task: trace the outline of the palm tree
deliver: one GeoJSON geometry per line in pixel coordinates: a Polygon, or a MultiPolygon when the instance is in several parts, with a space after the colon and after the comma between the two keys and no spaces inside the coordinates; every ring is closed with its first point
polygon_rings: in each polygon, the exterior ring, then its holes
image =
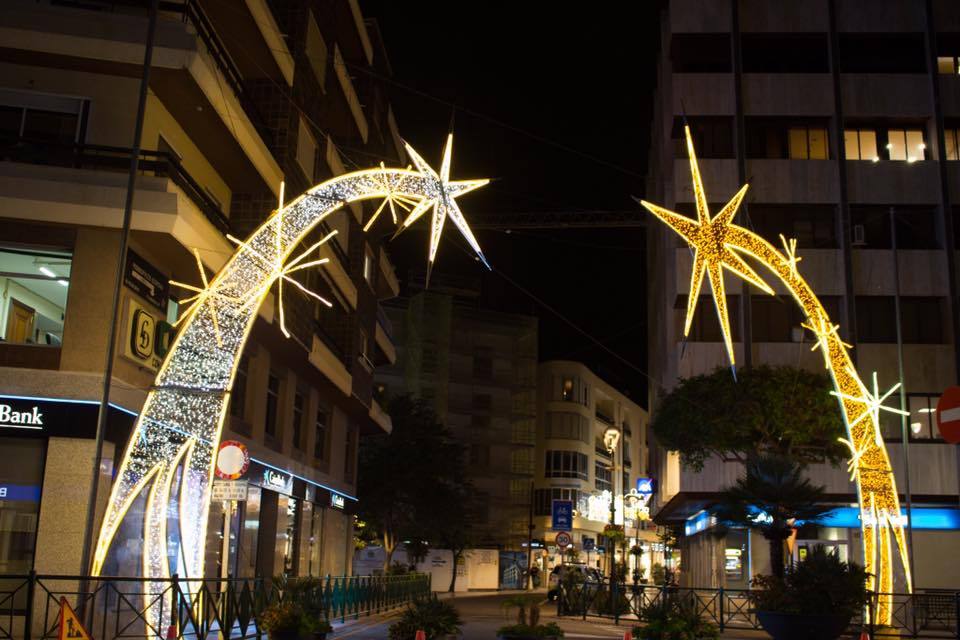
{"type": "Polygon", "coordinates": [[[816,523],[833,509],[824,505],[825,495],[824,487],[815,485],[803,476],[803,468],[794,460],[778,454],[763,453],[750,456],[745,463],[745,474],[723,492],[720,503],[711,510],[722,523],[743,526],[758,530],[769,542],[772,574],[783,577],[785,563],[783,544],[791,535],[797,522],[816,523]]]}

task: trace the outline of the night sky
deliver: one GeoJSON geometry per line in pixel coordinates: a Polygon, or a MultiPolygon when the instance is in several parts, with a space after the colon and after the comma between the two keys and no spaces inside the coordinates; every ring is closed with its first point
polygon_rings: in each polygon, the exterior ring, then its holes
{"type": "MultiPolygon", "coordinates": [[[[402,135],[433,165],[437,167],[451,119],[455,136],[452,178],[491,177],[495,182],[458,200],[468,221],[478,222],[488,215],[522,212],[614,210],[642,212],[630,196],[644,194],[658,30],[657,3],[650,1],[570,5],[543,2],[431,3],[361,0],[363,13],[378,20],[394,73],[388,89],[402,135]]],[[[466,255],[466,245],[453,227],[446,227],[434,272],[483,277],[484,303],[486,307],[535,315],[540,318],[540,359],[578,359],[640,403],[646,402],[646,352],[645,255],[642,229],[591,229],[479,230],[476,236],[495,271],[490,273],[466,255]],[[564,320],[577,324],[616,355],[598,347],[564,320]]],[[[403,282],[410,270],[425,268],[427,229],[426,224],[397,238],[388,248],[403,282]]]]}

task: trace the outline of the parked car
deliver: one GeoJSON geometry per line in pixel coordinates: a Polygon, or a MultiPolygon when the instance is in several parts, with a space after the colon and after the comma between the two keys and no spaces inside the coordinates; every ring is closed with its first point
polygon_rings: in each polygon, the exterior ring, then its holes
{"type": "Polygon", "coordinates": [[[561,580],[570,573],[577,572],[582,576],[584,582],[598,584],[602,582],[603,578],[599,571],[595,568],[584,564],[564,564],[555,566],[550,573],[548,581],[548,591],[547,596],[550,601],[554,601],[559,597],[561,580]]]}

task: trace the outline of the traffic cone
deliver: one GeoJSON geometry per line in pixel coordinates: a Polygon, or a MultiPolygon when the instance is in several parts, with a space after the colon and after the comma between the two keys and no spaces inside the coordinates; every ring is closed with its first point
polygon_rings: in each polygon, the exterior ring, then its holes
{"type": "Polygon", "coordinates": [[[870,636],[866,630],[863,630],[860,636],[860,640],[870,640],[870,636]]]}
{"type": "Polygon", "coordinates": [[[178,635],[177,630],[175,623],[168,626],[166,634],[166,640],[176,640],[178,635]]]}
{"type": "Polygon", "coordinates": [[[624,632],[624,635],[623,640],[633,640],[632,633],[628,630],[624,632]]]}
{"type": "Polygon", "coordinates": [[[415,640],[426,640],[426,635],[424,630],[418,630],[416,633],[415,640]]]}

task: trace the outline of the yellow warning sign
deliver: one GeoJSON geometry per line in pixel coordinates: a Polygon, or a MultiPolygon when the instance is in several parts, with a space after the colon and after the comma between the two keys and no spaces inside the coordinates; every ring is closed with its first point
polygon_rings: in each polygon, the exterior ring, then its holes
{"type": "Polygon", "coordinates": [[[59,633],[58,640],[92,640],[91,636],[84,627],[76,613],[65,598],[61,596],[60,605],[59,633]]]}

